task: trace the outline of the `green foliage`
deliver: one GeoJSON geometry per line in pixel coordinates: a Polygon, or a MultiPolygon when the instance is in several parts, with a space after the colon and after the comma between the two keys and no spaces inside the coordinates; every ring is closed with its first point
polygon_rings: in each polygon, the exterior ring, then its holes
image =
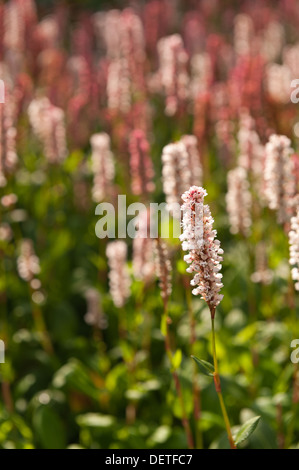
{"type": "Polygon", "coordinates": [[[242,425],[238,432],[237,433],[234,437],[235,444],[238,445],[240,444],[248,438],[250,437],[250,436],[255,430],[261,417],[260,416],[256,416],[256,417],[250,419],[242,425]]]}

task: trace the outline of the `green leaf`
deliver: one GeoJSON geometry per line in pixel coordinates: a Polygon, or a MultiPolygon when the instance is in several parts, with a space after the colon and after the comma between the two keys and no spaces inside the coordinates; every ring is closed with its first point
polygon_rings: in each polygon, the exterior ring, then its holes
{"type": "Polygon", "coordinates": [[[210,363],[204,360],[200,359],[195,356],[191,356],[194,360],[196,363],[200,371],[204,374],[208,376],[213,377],[214,375],[214,366],[210,363]]]}
{"type": "Polygon", "coordinates": [[[92,413],[88,413],[81,415],[79,415],[76,419],[77,422],[80,427],[95,428],[109,428],[114,425],[115,420],[113,416],[100,414],[101,413],[94,413],[90,412],[92,413]]]}
{"type": "Polygon", "coordinates": [[[79,360],[74,359],[70,359],[68,363],[64,364],[55,374],[53,379],[53,383],[54,387],[59,389],[65,387],[70,389],[74,389],[98,401],[99,396],[101,392],[95,385],[91,379],[90,372],[79,360]]]}
{"type": "Polygon", "coordinates": [[[167,328],[167,317],[166,315],[162,315],[160,328],[161,330],[161,332],[164,337],[166,336],[167,328]]]}
{"type": "Polygon", "coordinates": [[[262,416],[257,416],[250,419],[243,424],[237,433],[235,437],[235,444],[237,445],[241,443],[247,439],[254,431],[256,428],[261,417],[262,416]]]}
{"type": "Polygon", "coordinates": [[[43,449],[64,449],[67,443],[66,440],[66,433],[64,425],[61,419],[55,410],[54,410],[48,406],[40,406],[35,412],[33,418],[33,425],[35,433],[43,449]]]}
{"type": "Polygon", "coordinates": [[[170,436],[171,434],[171,427],[170,427],[166,425],[161,425],[156,429],[150,439],[154,444],[162,444],[166,442],[170,436]]]}
{"type": "Polygon", "coordinates": [[[172,365],[175,370],[179,368],[182,361],[182,352],[179,348],[175,353],[172,359],[172,365]]]}

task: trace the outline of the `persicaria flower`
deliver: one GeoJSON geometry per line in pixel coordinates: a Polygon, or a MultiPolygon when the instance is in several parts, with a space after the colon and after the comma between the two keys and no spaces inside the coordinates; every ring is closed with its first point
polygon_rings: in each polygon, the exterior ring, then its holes
{"type": "Polygon", "coordinates": [[[144,92],[145,43],[144,38],[143,25],[141,19],[130,7],[122,11],[116,10],[112,10],[103,15],[101,14],[95,18],[98,31],[102,34],[107,50],[107,57],[109,61],[107,79],[107,88],[108,108],[113,111],[119,111],[126,114],[130,111],[132,103],[135,101],[136,94],[144,92]],[[113,35],[110,34],[113,30],[113,35]]]}
{"type": "Polygon", "coordinates": [[[14,205],[18,201],[18,197],[13,193],[5,195],[1,198],[1,203],[3,207],[8,208],[14,205]]]}
{"type": "Polygon", "coordinates": [[[64,112],[62,109],[52,105],[48,98],[45,97],[36,99],[31,102],[28,108],[29,119],[34,132],[41,142],[42,143],[44,152],[46,157],[50,163],[57,163],[62,161],[67,157],[66,134],[64,116],[64,112]]]}
{"type": "Polygon", "coordinates": [[[250,115],[247,110],[242,110],[240,118],[240,122],[238,134],[238,141],[240,153],[238,160],[239,160],[239,166],[243,167],[245,170],[250,171],[256,176],[254,177],[260,178],[262,173],[263,160],[264,152],[264,148],[260,141],[259,135],[257,133],[255,129],[255,121],[250,115]]]}
{"type": "Polygon", "coordinates": [[[249,235],[249,230],[252,222],[250,213],[252,200],[250,191],[249,190],[249,183],[246,170],[240,167],[234,169],[229,171],[227,176],[228,182],[228,191],[226,197],[226,203],[231,229],[231,234],[240,233],[245,236],[249,235]]]}
{"type": "Polygon", "coordinates": [[[190,187],[191,173],[191,169],[189,165],[189,156],[185,144],[181,141],[169,144],[163,148],[162,158],[163,170],[162,168],[163,185],[163,189],[166,196],[167,209],[173,212],[174,217],[178,217],[181,215],[176,211],[177,207],[180,203],[181,195],[184,192],[190,187]]]}
{"type": "Polygon", "coordinates": [[[92,197],[95,202],[99,202],[105,198],[111,191],[111,184],[113,180],[115,171],[114,166],[113,155],[110,148],[110,138],[108,134],[104,133],[97,133],[92,136],[90,140],[92,151],[92,169],[94,176],[92,192],[92,197]]]}
{"type": "Polygon", "coordinates": [[[202,181],[202,168],[198,146],[198,139],[193,135],[184,135],[180,141],[185,145],[189,160],[190,176],[190,186],[196,185],[200,185],[202,181]]]}
{"type": "Polygon", "coordinates": [[[18,272],[21,278],[29,283],[40,271],[40,266],[39,259],[35,254],[32,240],[28,239],[23,239],[21,243],[20,250],[20,254],[17,260],[17,266],[18,272]]]}
{"type": "Polygon", "coordinates": [[[154,262],[153,251],[153,241],[150,237],[150,217],[151,215],[150,210],[145,210],[140,212],[136,222],[137,227],[137,231],[135,236],[133,240],[133,257],[132,261],[134,277],[141,280],[145,282],[149,282],[153,277],[155,268],[154,262]]]}
{"type": "Polygon", "coordinates": [[[184,47],[182,37],[178,34],[174,34],[160,39],[157,46],[159,55],[160,65],[159,73],[162,87],[166,96],[166,106],[165,113],[170,116],[175,114],[180,106],[184,103],[188,96],[188,90],[189,78],[187,70],[188,55],[184,47]]]}
{"type": "Polygon", "coordinates": [[[1,138],[0,149],[0,187],[6,186],[6,178],[7,174],[12,173],[16,166],[18,159],[16,151],[16,143],[17,131],[15,125],[14,106],[13,97],[11,93],[6,89],[6,104],[0,104],[0,134],[1,138]]]}
{"type": "Polygon", "coordinates": [[[256,266],[255,270],[250,277],[252,282],[267,285],[271,284],[274,275],[272,270],[268,268],[267,249],[265,242],[261,242],[256,245],[255,256],[255,266],[256,266]]]}
{"type": "Polygon", "coordinates": [[[140,129],[136,129],[131,133],[129,142],[131,175],[132,179],[132,193],[138,195],[151,193],[155,189],[155,185],[153,182],[154,173],[153,164],[149,152],[149,144],[144,132],[140,129]]]}
{"type": "Polygon", "coordinates": [[[269,141],[266,145],[266,153],[264,179],[265,179],[265,196],[268,202],[269,208],[278,211],[277,217],[279,223],[284,223],[289,221],[292,214],[292,207],[294,203],[294,197],[296,193],[296,184],[293,169],[293,162],[290,157],[293,152],[290,141],[286,136],[280,135],[271,135],[269,141]]]}
{"type": "Polygon", "coordinates": [[[107,246],[106,250],[106,254],[108,259],[108,264],[110,269],[109,274],[109,281],[110,293],[114,303],[116,307],[120,307],[124,306],[126,300],[130,294],[130,279],[126,263],[127,255],[127,246],[125,242],[120,240],[118,241],[110,242],[107,246]]]}
{"type": "Polygon", "coordinates": [[[85,322],[89,325],[95,326],[100,329],[105,329],[107,326],[107,319],[102,310],[101,305],[101,298],[99,293],[97,289],[89,287],[85,292],[85,296],[87,303],[87,311],[84,317],[85,322]]]}
{"type": "Polygon", "coordinates": [[[201,295],[201,298],[205,300],[211,311],[211,315],[214,316],[216,308],[224,296],[219,293],[223,286],[222,282],[221,265],[223,251],[220,246],[220,242],[216,238],[217,233],[213,226],[214,221],[210,212],[209,206],[204,204],[204,198],[207,194],[206,190],[201,187],[193,186],[181,196],[184,202],[182,205],[183,219],[183,232],[180,238],[182,245],[182,249],[189,252],[183,259],[190,265],[187,269],[187,272],[196,273],[190,284],[195,288],[191,291],[195,295],[201,295]]]}

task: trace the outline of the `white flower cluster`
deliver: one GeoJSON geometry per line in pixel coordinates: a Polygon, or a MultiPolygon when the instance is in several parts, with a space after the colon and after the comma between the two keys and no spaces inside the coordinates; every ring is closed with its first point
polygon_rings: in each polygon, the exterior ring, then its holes
{"type": "Polygon", "coordinates": [[[293,200],[296,192],[296,188],[295,179],[293,173],[293,165],[290,157],[293,151],[291,147],[291,142],[286,136],[280,135],[271,135],[269,141],[266,145],[266,150],[265,171],[264,175],[265,183],[265,195],[270,209],[279,211],[277,215],[279,223],[284,223],[289,221],[292,213],[293,200]]]}
{"type": "MultiPolygon", "coordinates": [[[[1,137],[0,150],[0,187],[6,186],[7,180],[6,178],[7,174],[12,172],[16,166],[18,159],[16,151],[16,141],[17,131],[15,125],[15,108],[14,99],[12,93],[8,90],[6,90],[6,101],[5,106],[0,106],[0,133],[1,137]]],[[[0,70],[3,74],[3,72],[0,66],[0,70]]]]}
{"type": "Polygon", "coordinates": [[[184,47],[182,37],[178,34],[174,34],[160,39],[158,42],[157,48],[159,56],[160,67],[159,72],[160,82],[166,96],[166,106],[165,113],[170,116],[174,115],[177,111],[180,104],[186,100],[188,96],[188,92],[189,78],[187,70],[188,55],[184,47]]]}
{"type": "Polygon", "coordinates": [[[130,294],[130,287],[131,283],[126,263],[127,255],[127,244],[123,241],[113,241],[108,244],[106,249],[106,253],[108,260],[108,264],[110,269],[109,274],[109,281],[110,293],[114,303],[116,307],[120,307],[124,306],[126,300],[130,294]]]}
{"type": "Polygon", "coordinates": [[[91,287],[86,290],[85,295],[86,300],[87,304],[87,311],[84,317],[85,322],[89,325],[95,326],[100,329],[104,329],[107,328],[107,319],[103,312],[101,302],[101,297],[97,289],[91,287]]]}
{"type": "Polygon", "coordinates": [[[268,263],[267,252],[267,248],[266,243],[263,241],[257,244],[255,248],[255,272],[252,273],[250,278],[252,282],[267,285],[271,284],[274,276],[273,270],[269,269],[268,263]]]}
{"type": "Polygon", "coordinates": [[[197,185],[201,185],[202,179],[202,168],[198,146],[198,140],[196,136],[192,135],[185,135],[181,137],[181,141],[185,146],[188,154],[189,160],[190,178],[190,182],[189,186],[197,185]]]}
{"type": "Polygon", "coordinates": [[[167,208],[168,210],[173,212],[173,216],[179,218],[181,214],[176,210],[180,202],[181,194],[187,190],[190,186],[191,173],[191,169],[189,165],[189,156],[185,144],[181,141],[169,144],[163,148],[162,158],[163,170],[162,168],[163,185],[163,189],[166,196],[167,208]]]}
{"type": "Polygon", "coordinates": [[[290,258],[289,261],[290,265],[293,266],[291,272],[292,278],[295,282],[295,289],[299,292],[299,208],[295,216],[291,218],[291,229],[289,233],[290,258]]]}
{"type": "Polygon", "coordinates": [[[179,239],[182,241],[182,249],[189,252],[183,259],[190,265],[186,272],[196,273],[190,285],[196,286],[192,292],[195,295],[201,295],[208,305],[213,316],[216,307],[224,296],[218,293],[223,286],[222,282],[221,265],[223,251],[220,246],[220,242],[216,238],[217,232],[213,228],[213,219],[208,205],[204,205],[204,198],[208,193],[201,187],[193,186],[181,196],[184,202],[182,206],[183,216],[183,232],[179,239]]]}
{"type": "Polygon", "coordinates": [[[260,177],[262,173],[262,167],[264,152],[264,148],[261,142],[258,134],[255,129],[255,121],[250,115],[247,110],[242,110],[240,117],[239,130],[237,135],[240,153],[238,160],[238,164],[246,170],[248,171],[252,171],[255,177],[260,177]]]}
{"type": "Polygon", "coordinates": [[[57,163],[63,161],[67,155],[66,136],[65,121],[64,123],[65,114],[62,109],[53,105],[46,96],[45,97],[32,100],[28,108],[28,114],[31,126],[34,132],[41,142],[43,146],[43,150],[46,157],[50,163],[57,163]]]}
{"type": "Polygon", "coordinates": [[[108,195],[109,195],[111,183],[114,177],[114,166],[113,155],[110,149],[110,138],[108,134],[104,133],[99,133],[92,135],[90,141],[92,148],[92,169],[94,177],[92,192],[92,197],[95,202],[100,202],[108,195]]]}
{"type": "Polygon", "coordinates": [[[229,171],[227,176],[228,184],[228,191],[226,197],[226,205],[230,223],[231,231],[232,234],[240,233],[245,236],[249,235],[250,228],[252,223],[250,210],[252,201],[251,194],[249,190],[249,183],[246,170],[242,167],[238,167],[229,171]]]}
{"type": "Polygon", "coordinates": [[[24,280],[28,282],[32,281],[35,275],[39,274],[40,270],[40,266],[39,259],[35,254],[32,241],[29,239],[23,239],[21,243],[20,250],[20,254],[17,260],[17,267],[20,277],[24,280]]]}
{"type": "Polygon", "coordinates": [[[143,26],[141,19],[131,8],[127,8],[122,11],[114,9],[105,13],[99,12],[94,16],[95,28],[100,44],[105,44],[107,53],[108,62],[106,88],[108,103],[108,108],[112,111],[119,111],[123,113],[129,113],[134,99],[134,94],[143,90],[144,81],[143,76],[143,71],[145,56],[145,44],[143,26]]]}

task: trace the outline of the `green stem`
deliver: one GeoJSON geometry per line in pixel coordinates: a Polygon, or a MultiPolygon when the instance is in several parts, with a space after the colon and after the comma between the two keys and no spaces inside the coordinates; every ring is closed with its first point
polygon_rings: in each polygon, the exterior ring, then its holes
{"type": "Polygon", "coordinates": [[[223,416],[228,437],[231,449],[236,449],[236,444],[235,446],[234,440],[232,436],[231,428],[228,416],[222,395],[220,379],[218,365],[216,349],[215,328],[214,326],[215,308],[214,309],[210,309],[211,313],[212,331],[212,345],[213,351],[214,371],[215,369],[214,376],[214,381],[215,387],[219,400],[221,409],[223,416]]]}
{"type": "MultiPolygon", "coordinates": [[[[196,448],[203,449],[203,437],[201,427],[201,411],[200,388],[197,382],[197,367],[195,362],[193,363],[192,386],[193,408],[193,413],[195,424],[195,440],[196,448]]],[[[194,313],[192,305],[192,301],[190,289],[186,288],[186,298],[188,306],[189,317],[190,325],[190,356],[195,355],[194,346],[196,341],[195,322],[194,313]]]]}
{"type": "Polygon", "coordinates": [[[172,364],[172,355],[170,343],[169,329],[168,324],[169,326],[169,319],[167,311],[167,302],[164,302],[164,313],[166,326],[165,337],[165,345],[166,353],[169,359],[170,363],[171,370],[174,381],[177,394],[180,402],[182,413],[182,424],[186,434],[188,444],[188,448],[193,449],[194,447],[193,437],[191,431],[189,421],[188,419],[184,401],[182,389],[179,378],[177,372],[173,369],[172,364]]]}
{"type": "Polygon", "coordinates": [[[32,300],[32,296],[33,292],[34,292],[29,283],[28,283],[30,299],[32,308],[32,313],[36,331],[41,334],[41,339],[42,345],[44,349],[47,353],[51,355],[54,353],[53,346],[51,341],[50,336],[47,330],[42,312],[39,306],[32,300]]]}

